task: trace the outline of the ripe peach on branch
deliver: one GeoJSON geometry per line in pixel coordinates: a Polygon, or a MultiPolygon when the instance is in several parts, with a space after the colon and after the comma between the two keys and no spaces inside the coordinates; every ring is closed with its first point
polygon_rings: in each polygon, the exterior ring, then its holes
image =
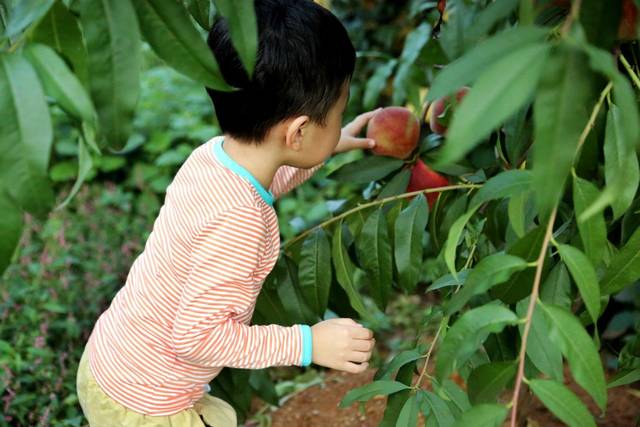
{"type": "Polygon", "coordinates": [[[416,116],[407,108],[394,106],[381,109],[369,122],[367,129],[367,137],[376,140],[376,146],[371,150],[377,155],[387,156],[400,159],[404,159],[408,157],[416,147],[418,143],[420,130],[419,122],[416,116]]]}
{"type": "Polygon", "coordinates": [[[438,99],[429,105],[425,117],[425,121],[428,121],[430,127],[433,132],[441,135],[445,135],[447,131],[453,112],[457,106],[462,100],[469,90],[469,87],[461,87],[456,93],[455,102],[452,102],[450,97],[446,96],[438,99]]]}
{"type": "MultiPolygon", "coordinates": [[[[447,178],[436,172],[428,166],[420,159],[418,159],[411,169],[411,177],[407,188],[407,192],[412,192],[421,190],[441,187],[449,185],[447,178]]],[[[428,203],[430,210],[437,200],[441,192],[425,193],[428,203]]]]}

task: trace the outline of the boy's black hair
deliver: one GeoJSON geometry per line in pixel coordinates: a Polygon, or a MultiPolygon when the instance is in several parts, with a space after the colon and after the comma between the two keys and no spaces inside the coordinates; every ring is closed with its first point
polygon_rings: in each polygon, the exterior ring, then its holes
{"type": "Polygon", "coordinates": [[[231,41],[226,22],[223,18],[218,18],[210,30],[207,41],[219,65],[223,77],[231,85],[241,89],[234,92],[224,92],[206,88],[215,108],[216,114],[222,131],[239,140],[256,143],[264,139],[271,128],[279,122],[298,115],[307,115],[319,126],[325,126],[327,114],[339,99],[343,87],[350,81],[355,65],[355,50],[343,25],[330,11],[310,0],[254,0],[258,31],[258,49],[253,79],[250,80],[231,41]]]}

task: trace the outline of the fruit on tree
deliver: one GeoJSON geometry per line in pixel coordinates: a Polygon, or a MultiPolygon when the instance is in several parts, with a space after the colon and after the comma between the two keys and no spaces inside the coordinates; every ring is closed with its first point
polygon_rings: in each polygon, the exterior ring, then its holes
{"type": "Polygon", "coordinates": [[[622,6],[622,14],[618,30],[618,38],[621,40],[633,40],[638,38],[638,7],[634,0],[624,0],[622,6]]]}
{"type": "MultiPolygon", "coordinates": [[[[434,171],[419,158],[412,168],[410,180],[407,188],[407,192],[411,192],[416,191],[446,186],[449,184],[447,178],[434,171]]],[[[426,195],[429,207],[431,209],[439,197],[440,192],[426,193],[426,195]]]]}
{"type": "Polygon", "coordinates": [[[408,157],[417,145],[419,137],[419,122],[416,116],[409,109],[402,107],[388,107],[382,109],[371,118],[367,127],[367,137],[375,140],[377,145],[372,149],[375,154],[403,159],[408,157]]]}
{"type": "Polygon", "coordinates": [[[456,92],[455,103],[451,102],[450,96],[445,96],[434,101],[429,107],[427,111],[426,119],[429,120],[429,124],[432,131],[438,134],[442,135],[446,134],[453,111],[458,103],[460,103],[469,90],[469,87],[462,87],[456,92]]]}

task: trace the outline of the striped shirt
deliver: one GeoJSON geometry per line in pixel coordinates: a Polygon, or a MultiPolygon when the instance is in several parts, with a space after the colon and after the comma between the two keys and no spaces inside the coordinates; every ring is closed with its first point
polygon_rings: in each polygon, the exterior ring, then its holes
{"type": "Polygon", "coordinates": [[[307,180],[321,165],[306,170],[283,165],[279,168],[269,189],[265,189],[249,172],[225,154],[221,135],[196,148],[182,166],[167,189],[165,199],[143,251],[133,263],[125,284],[114,297],[109,307],[97,320],[88,342],[90,368],[97,382],[108,396],[128,408],[141,413],[154,416],[171,415],[194,405],[202,396],[209,382],[225,367],[258,369],[270,366],[303,365],[303,340],[306,326],[249,325],[263,281],[273,267],[279,255],[280,239],[277,217],[272,205],[273,199],[307,180]]]}

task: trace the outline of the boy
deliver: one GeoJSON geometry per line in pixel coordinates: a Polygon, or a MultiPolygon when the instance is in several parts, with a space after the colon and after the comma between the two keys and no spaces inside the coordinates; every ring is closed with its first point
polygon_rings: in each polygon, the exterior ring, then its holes
{"type": "Polygon", "coordinates": [[[180,169],[167,190],[164,204],[142,253],[133,264],[125,284],[96,323],[80,363],[77,382],[80,404],[91,426],[204,426],[200,416],[214,427],[236,427],[236,414],[228,403],[207,394],[208,384],[225,366],[256,369],[272,366],[315,364],[354,373],[365,371],[375,341],[371,331],[350,319],[329,319],[311,326],[249,325],[262,283],[278,259],[280,242],[277,218],[272,206],[274,198],[307,180],[332,153],[357,148],[370,148],[374,142],[356,137],[374,112],[364,113],[340,130],[355,62],[355,51],[342,24],[329,11],[308,0],[255,0],[259,37],[259,48],[253,79],[249,79],[232,45],[225,22],[219,19],[209,32],[208,43],[227,82],[241,90],[231,93],[208,89],[223,133],[197,148],[180,169]]]}

